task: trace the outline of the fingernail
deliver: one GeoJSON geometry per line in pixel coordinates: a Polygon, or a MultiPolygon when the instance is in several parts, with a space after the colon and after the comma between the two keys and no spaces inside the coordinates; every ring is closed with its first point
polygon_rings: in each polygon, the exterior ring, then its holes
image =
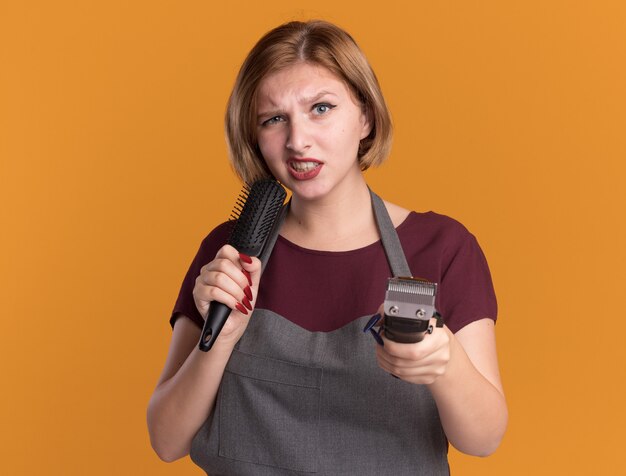
{"type": "Polygon", "coordinates": [[[250,264],[252,263],[252,259],[248,255],[241,253],[239,253],[240,259],[246,263],[250,264]]]}
{"type": "Polygon", "coordinates": [[[243,269],[242,270],[243,274],[245,275],[248,281],[249,286],[252,286],[252,282],[250,273],[247,271],[243,269]]]}
{"type": "Polygon", "coordinates": [[[236,309],[243,314],[246,315],[248,314],[248,311],[242,304],[238,303],[236,305],[236,309]]]}
{"type": "Polygon", "coordinates": [[[253,297],[252,292],[249,286],[247,286],[244,290],[245,295],[248,300],[251,301],[253,300],[253,297]]]}
{"type": "Polygon", "coordinates": [[[242,300],[243,305],[248,309],[251,311],[252,311],[252,307],[250,302],[246,295],[242,300]]]}
{"type": "Polygon", "coordinates": [[[374,314],[376,315],[372,316],[366,325],[363,330],[364,333],[371,330],[374,325],[379,321],[381,317],[380,314],[374,314]]]}

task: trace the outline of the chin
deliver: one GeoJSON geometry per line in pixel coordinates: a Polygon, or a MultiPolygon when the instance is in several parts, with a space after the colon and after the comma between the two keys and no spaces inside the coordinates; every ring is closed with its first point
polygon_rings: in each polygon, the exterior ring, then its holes
{"type": "Polygon", "coordinates": [[[293,195],[300,199],[309,201],[324,198],[330,191],[329,187],[321,183],[314,183],[314,181],[306,182],[294,182],[292,181],[284,184],[291,190],[293,195]]]}

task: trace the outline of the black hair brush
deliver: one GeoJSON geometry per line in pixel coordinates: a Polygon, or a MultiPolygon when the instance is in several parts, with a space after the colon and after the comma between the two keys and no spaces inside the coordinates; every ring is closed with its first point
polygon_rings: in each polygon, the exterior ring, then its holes
{"type": "MultiPolygon", "coordinates": [[[[231,217],[235,222],[228,243],[240,252],[250,256],[258,257],[262,254],[266,243],[276,223],[284,202],[286,195],[285,189],[275,179],[262,179],[249,186],[245,186],[237,200],[231,217]]],[[[199,346],[200,350],[206,352],[210,350],[231,312],[230,308],[224,304],[216,301],[211,301],[200,339],[199,346]]]]}

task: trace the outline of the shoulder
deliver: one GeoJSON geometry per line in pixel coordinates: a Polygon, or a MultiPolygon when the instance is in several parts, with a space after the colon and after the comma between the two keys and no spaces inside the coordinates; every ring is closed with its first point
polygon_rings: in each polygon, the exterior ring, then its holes
{"type": "Polygon", "coordinates": [[[219,242],[221,246],[227,242],[230,236],[233,227],[234,221],[226,221],[217,226],[203,239],[202,244],[205,245],[210,245],[208,244],[219,242]]]}
{"type": "Polygon", "coordinates": [[[426,212],[418,212],[412,211],[397,229],[398,235],[409,260],[413,259],[419,261],[427,255],[429,259],[437,261],[442,273],[453,262],[466,255],[482,254],[477,239],[464,225],[454,218],[430,211],[426,212]]]}
{"type": "Polygon", "coordinates": [[[204,264],[214,258],[218,250],[228,242],[234,222],[230,221],[227,221],[215,227],[202,241],[196,257],[204,264]]]}
{"type": "Polygon", "coordinates": [[[475,236],[460,222],[448,216],[432,212],[419,213],[412,211],[405,221],[398,229],[398,234],[411,269],[415,275],[438,283],[437,307],[445,318],[447,327],[454,333],[471,322],[487,317],[495,321],[497,314],[497,303],[488,263],[475,236]]]}
{"type": "Polygon", "coordinates": [[[390,202],[384,201],[387,210],[394,225],[398,228],[419,228],[422,232],[426,231],[460,237],[472,236],[466,227],[457,220],[451,217],[431,211],[425,212],[412,211],[390,202]]]}
{"type": "Polygon", "coordinates": [[[421,237],[425,240],[431,241],[434,240],[441,242],[447,246],[460,245],[464,243],[475,239],[473,234],[459,221],[451,217],[431,211],[425,212],[421,212],[411,211],[397,229],[400,236],[408,239],[417,237],[421,237]]]}
{"type": "Polygon", "coordinates": [[[384,200],[385,206],[402,242],[416,240],[420,242],[427,242],[431,243],[436,242],[443,248],[457,248],[476,239],[463,224],[457,220],[451,217],[431,211],[423,212],[412,211],[398,205],[384,200]]]}
{"type": "Polygon", "coordinates": [[[421,212],[411,211],[402,224],[414,231],[420,230],[419,232],[439,235],[443,235],[453,239],[464,239],[473,236],[466,227],[460,222],[452,217],[431,211],[425,212],[421,212]]]}

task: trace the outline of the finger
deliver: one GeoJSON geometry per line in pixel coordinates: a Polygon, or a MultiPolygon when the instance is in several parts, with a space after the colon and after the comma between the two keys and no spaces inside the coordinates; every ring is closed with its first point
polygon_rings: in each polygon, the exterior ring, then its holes
{"type": "Polygon", "coordinates": [[[241,269],[243,273],[246,277],[252,284],[250,286],[257,287],[260,280],[262,265],[261,261],[256,257],[252,257],[247,255],[243,253],[238,253],[238,262],[241,269]]]}
{"type": "Polygon", "coordinates": [[[423,366],[412,368],[398,368],[381,363],[380,365],[381,369],[388,373],[401,379],[412,383],[425,384],[429,384],[433,382],[445,372],[445,366],[441,365],[435,365],[423,366]]]}
{"type": "Polygon", "coordinates": [[[434,355],[449,355],[450,351],[450,340],[448,335],[443,329],[439,328],[434,331],[432,335],[428,335],[420,342],[409,344],[403,344],[391,341],[383,336],[384,346],[382,349],[377,349],[377,351],[382,351],[385,359],[389,362],[393,364],[403,365],[407,362],[418,362],[423,361],[434,355]]]}
{"type": "Polygon", "coordinates": [[[229,277],[233,281],[243,290],[250,286],[246,275],[240,267],[238,262],[234,262],[227,258],[216,258],[216,259],[204,266],[201,270],[200,274],[203,278],[204,282],[209,285],[216,285],[211,280],[218,275],[213,273],[221,273],[229,277]]]}
{"type": "Polygon", "coordinates": [[[232,295],[217,287],[213,286],[196,286],[193,293],[194,299],[199,310],[203,317],[206,317],[206,313],[210,303],[213,302],[219,302],[227,306],[232,310],[238,310],[245,314],[247,311],[245,307],[243,307],[239,300],[232,295]]]}
{"type": "MultiPolygon", "coordinates": [[[[420,360],[442,347],[448,346],[450,339],[448,333],[445,328],[439,328],[432,326],[432,333],[425,332],[422,340],[415,343],[400,343],[392,341],[385,337],[384,332],[381,334],[385,345],[385,350],[392,356],[404,359],[416,360],[420,360]]],[[[433,318],[432,322],[437,322],[433,318]]]]}
{"type": "Polygon", "coordinates": [[[427,367],[431,365],[435,365],[448,364],[450,352],[447,346],[437,348],[433,352],[423,356],[419,359],[398,357],[392,355],[387,352],[387,344],[384,346],[380,346],[375,349],[377,359],[380,363],[384,363],[386,366],[398,369],[405,369],[421,367],[427,367]]]}
{"type": "Polygon", "coordinates": [[[221,272],[210,272],[206,274],[207,284],[217,287],[229,293],[239,300],[246,296],[252,296],[246,279],[240,272],[236,274],[236,280],[229,274],[221,272]]]}
{"type": "Polygon", "coordinates": [[[219,260],[226,262],[219,265],[214,262],[209,266],[205,267],[196,279],[193,294],[197,306],[201,313],[205,311],[211,301],[218,301],[226,305],[232,309],[238,309],[243,313],[253,310],[250,300],[252,293],[248,285],[245,276],[238,272],[232,263],[227,260],[219,260]],[[239,282],[233,279],[226,272],[210,270],[212,266],[221,269],[230,267],[234,267],[236,276],[239,282]],[[243,279],[245,286],[242,290],[241,283],[243,279]]]}
{"type": "Polygon", "coordinates": [[[240,263],[240,259],[239,252],[232,246],[227,244],[222,247],[218,251],[216,255],[215,260],[223,259],[232,262],[239,271],[239,272],[243,274],[246,279],[248,286],[252,286],[252,281],[248,275],[249,273],[243,270],[240,263]]]}
{"type": "Polygon", "coordinates": [[[380,334],[384,343],[384,350],[390,361],[396,360],[400,361],[404,360],[415,361],[421,360],[433,352],[435,348],[432,341],[427,341],[425,337],[421,342],[411,343],[401,343],[393,341],[387,338],[384,332],[380,334]]]}
{"type": "Polygon", "coordinates": [[[260,280],[261,268],[261,262],[257,257],[253,257],[239,251],[231,245],[224,245],[218,252],[216,255],[216,259],[227,259],[234,263],[245,277],[249,286],[257,286],[260,280]]]}
{"type": "MultiPolygon", "coordinates": [[[[446,346],[435,347],[432,351],[424,352],[421,348],[416,351],[403,353],[402,356],[390,353],[388,347],[392,346],[385,340],[385,345],[376,349],[377,357],[379,360],[384,362],[388,365],[398,368],[408,368],[418,366],[426,366],[432,363],[445,363],[449,358],[449,348],[446,346]]],[[[400,344],[404,346],[420,346],[419,342],[418,344],[400,344]]]]}
{"type": "Polygon", "coordinates": [[[234,262],[238,262],[239,258],[239,253],[232,245],[226,244],[219,249],[216,255],[216,258],[223,258],[228,259],[234,262]]]}
{"type": "Polygon", "coordinates": [[[377,358],[379,362],[389,368],[394,368],[398,369],[403,368],[409,368],[425,364],[421,360],[405,359],[392,356],[388,353],[384,351],[384,347],[378,348],[377,347],[376,352],[377,358]]]}

